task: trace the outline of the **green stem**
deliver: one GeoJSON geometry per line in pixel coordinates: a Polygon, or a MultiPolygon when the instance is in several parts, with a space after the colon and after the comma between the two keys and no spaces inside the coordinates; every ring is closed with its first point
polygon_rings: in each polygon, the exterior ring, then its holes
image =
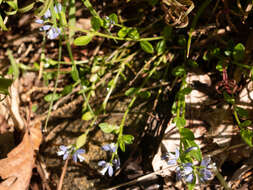
{"type": "Polygon", "coordinates": [[[51,99],[48,113],[45,123],[45,125],[43,129],[46,133],[47,131],[47,127],[49,119],[52,109],[55,95],[56,95],[56,90],[58,83],[58,81],[60,73],[60,62],[62,55],[62,42],[61,37],[60,35],[59,42],[59,52],[58,59],[57,72],[55,84],[52,98],[51,99]]]}
{"type": "Polygon", "coordinates": [[[93,31],[82,29],[77,27],[73,27],[73,30],[78,31],[80,31],[84,33],[94,35],[92,36],[97,36],[106,38],[111,39],[125,41],[152,41],[157,40],[164,39],[164,36],[153,37],[145,38],[136,39],[128,38],[123,38],[115,36],[114,36],[107,34],[101,33],[97,31],[93,31]]]}

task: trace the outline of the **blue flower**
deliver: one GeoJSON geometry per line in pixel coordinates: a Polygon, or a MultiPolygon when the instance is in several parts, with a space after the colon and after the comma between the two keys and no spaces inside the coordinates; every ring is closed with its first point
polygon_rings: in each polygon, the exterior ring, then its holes
{"type": "MultiPolygon", "coordinates": [[[[54,6],[54,10],[56,14],[60,13],[62,9],[62,6],[59,2],[58,4],[54,6]]],[[[43,16],[44,19],[46,20],[52,16],[52,14],[50,10],[51,9],[48,9],[43,16]]]]}
{"type": "Polygon", "coordinates": [[[176,165],[177,163],[178,158],[179,160],[180,153],[178,149],[176,147],[175,154],[169,153],[165,154],[167,155],[162,156],[163,161],[164,160],[167,160],[167,164],[170,165],[176,165]]]}
{"type": "Polygon", "coordinates": [[[85,150],[83,149],[79,149],[77,150],[76,150],[72,156],[72,157],[75,163],[76,162],[77,162],[79,158],[80,163],[81,162],[85,160],[85,158],[80,154],[84,154],[85,152],[85,150]]]}
{"type": "Polygon", "coordinates": [[[62,10],[62,5],[59,3],[58,3],[54,6],[54,10],[56,14],[60,13],[62,10]]]}
{"type": "Polygon", "coordinates": [[[62,156],[63,154],[63,160],[65,160],[70,156],[68,155],[72,155],[73,160],[76,162],[78,161],[78,158],[80,162],[84,161],[84,157],[80,154],[84,154],[85,152],[85,150],[83,149],[77,149],[74,153],[74,147],[72,146],[66,146],[62,145],[58,148],[60,149],[57,153],[58,156],[62,156]]]}
{"type": "Polygon", "coordinates": [[[101,161],[100,162],[99,160],[98,165],[102,167],[102,170],[99,172],[103,175],[105,175],[106,172],[108,172],[108,175],[111,177],[112,176],[114,171],[113,168],[112,163],[104,161],[104,160],[101,161]]]}
{"type": "Polygon", "coordinates": [[[45,20],[51,17],[51,14],[50,9],[48,9],[43,16],[43,17],[45,20]]]}
{"type": "Polygon", "coordinates": [[[117,148],[115,144],[114,143],[110,143],[112,144],[109,144],[102,146],[102,150],[112,152],[110,153],[114,153],[115,152],[117,148]]]}
{"type": "Polygon", "coordinates": [[[40,19],[36,19],[35,22],[39,24],[43,24],[44,22],[44,20],[40,19]]]}
{"type": "Polygon", "coordinates": [[[61,31],[58,27],[54,27],[52,26],[47,33],[47,37],[52,40],[53,39],[55,39],[60,35],[61,31]]]}
{"type": "Polygon", "coordinates": [[[193,181],[194,177],[193,171],[193,167],[192,163],[182,163],[181,165],[176,168],[176,176],[177,180],[180,180],[185,179],[186,182],[191,183],[193,181]]]}
{"type": "Polygon", "coordinates": [[[206,158],[201,161],[199,173],[199,178],[200,182],[204,183],[212,178],[212,173],[211,169],[213,169],[215,167],[214,164],[209,163],[211,162],[211,160],[208,156],[208,158],[206,158]]]}
{"type": "Polygon", "coordinates": [[[69,147],[67,147],[63,145],[62,145],[59,147],[60,149],[57,153],[58,156],[62,156],[63,154],[63,160],[66,160],[68,158],[70,151],[69,147]]]}
{"type": "MultiPolygon", "coordinates": [[[[36,19],[35,22],[39,24],[44,24],[46,25],[42,26],[40,29],[40,31],[47,31],[47,37],[52,40],[57,38],[61,33],[61,32],[60,28],[47,24],[46,24],[45,23],[45,20],[49,19],[52,15],[51,11],[49,10],[51,9],[48,9],[43,16],[43,19],[36,19]]],[[[59,2],[58,4],[54,6],[54,10],[56,14],[59,14],[60,13],[62,9],[62,6],[59,2]]]]}

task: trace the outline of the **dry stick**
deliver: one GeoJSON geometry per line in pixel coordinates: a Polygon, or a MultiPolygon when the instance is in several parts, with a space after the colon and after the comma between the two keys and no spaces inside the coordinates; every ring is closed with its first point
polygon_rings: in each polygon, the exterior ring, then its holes
{"type": "Polygon", "coordinates": [[[69,159],[69,158],[68,156],[67,160],[66,160],[62,170],[61,176],[58,184],[57,190],[61,190],[62,188],[64,177],[66,173],[68,163],[69,159]]]}
{"type": "Polygon", "coordinates": [[[173,166],[169,166],[165,168],[154,172],[148,174],[143,176],[139,177],[138,178],[128,182],[117,185],[116,186],[104,189],[102,190],[111,190],[121,187],[128,185],[131,185],[144,180],[149,178],[155,175],[157,175],[161,174],[173,166]]]}

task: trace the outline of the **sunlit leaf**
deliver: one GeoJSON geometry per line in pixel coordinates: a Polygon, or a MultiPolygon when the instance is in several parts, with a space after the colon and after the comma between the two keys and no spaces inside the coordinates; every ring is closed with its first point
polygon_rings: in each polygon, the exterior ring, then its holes
{"type": "Polygon", "coordinates": [[[154,53],[154,49],[151,43],[147,41],[141,41],[140,44],[141,48],[146,52],[151,54],[154,53]]]}
{"type": "Polygon", "coordinates": [[[79,46],[84,46],[89,44],[93,37],[93,35],[89,34],[85,36],[83,36],[77,37],[74,41],[74,45],[79,46]]]}

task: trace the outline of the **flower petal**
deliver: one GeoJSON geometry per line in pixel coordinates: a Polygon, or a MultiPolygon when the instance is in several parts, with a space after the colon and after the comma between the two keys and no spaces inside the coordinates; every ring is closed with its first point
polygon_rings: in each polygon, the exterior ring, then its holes
{"type": "Polygon", "coordinates": [[[110,177],[113,175],[113,169],[112,165],[108,163],[109,164],[108,169],[108,173],[110,177]]]}
{"type": "Polygon", "coordinates": [[[78,154],[77,156],[80,162],[83,162],[85,159],[82,155],[78,154]]]}
{"type": "Polygon", "coordinates": [[[43,19],[49,19],[47,18],[51,17],[51,13],[49,8],[45,13],[43,17],[45,18],[43,19]]]}
{"type": "Polygon", "coordinates": [[[103,160],[98,162],[98,166],[103,166],[103,168],[106,164],[106,161],[103,160]]]}
{"type": "Polygon", "coordinates": [[[36,19],[35,22],[39,24],[43,24],[45,22],[41,19],[36,19]]]}

